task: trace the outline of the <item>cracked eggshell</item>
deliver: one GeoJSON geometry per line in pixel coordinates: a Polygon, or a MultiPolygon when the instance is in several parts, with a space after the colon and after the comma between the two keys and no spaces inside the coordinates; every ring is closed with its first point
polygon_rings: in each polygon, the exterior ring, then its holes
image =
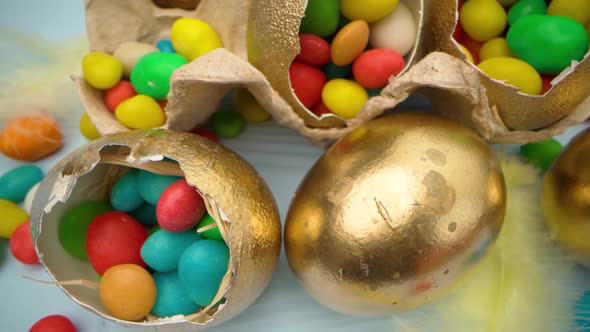
{"type": "Polygon", "coordinates": [[[468,273],[481,259],[495,241],[502,225],[506,206],[506,193],[503,175],[498,161],[484,140],[474,132],[446,119],[431,114],[396,113],[367,123],[341,139],[322,156],[305,177],[292,202],[285,226],[285,245],[289,265],[305,289],[320,303],[340,313],[372,316],[389,314],[414,309],[437,298],[468,273]]]}
{"type": "MultiPolygon", "coordinates": [[[[78,149],[57,164],[47,175],[36,194],[31,217],[33,240],[41,262],[54,281],[83,279],[95,281],[97,277],[90,264],[68,255],[58,242],[58,224],[61,217],[68,208],[85,201],[106,199],[111,188],[124,173],[127,167],[105,163],[108,156],[119,154],[126,165],[133,166],[161,160],[166,157],[177,161],[188,183],[195,186],[204,197],[209,213],[217,216],[216,221],[224,238],[228,244],[231,256],[227,274],[212,305],[197,315],[175,317],[163,319],[148,319],[136,322],[124,321],[112,317],[102,305],[97,291],[79,286],[60,285],[63,291],[74,301],[86,309],[104,318],[128,327],[141,328],[152,331],[198,331],[221,323],[234,317],[255,301],[270,281],[279,258],[281,239],[279,214],[272,194],[261,176],[244,160],[226,148],[193,134],[162,130],[141,130],[112,135],[90,143],[78,149]],[[217,302],[223,297],[226,301],[217,302]]],[[[166,162],[150,164],[160,166],[166,162]]]]}

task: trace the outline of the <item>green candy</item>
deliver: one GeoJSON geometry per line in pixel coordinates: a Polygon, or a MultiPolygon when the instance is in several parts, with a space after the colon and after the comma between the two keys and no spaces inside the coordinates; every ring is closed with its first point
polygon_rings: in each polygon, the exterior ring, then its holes
{"type": "Polygon", "coordinates": [[[508,21],[511,26],[520,18],[529,15],[545,15],[547,11],[547,5],[544,0],[521,0],[513,6],[512,6],[508,13],[508,21]]]}
{"type": "MultiPolygon", "coordinates": [[[[218,227],[211,229],[204,232],[200,233],[204,238],[209,239],[220,240],[224,240],[222,236],[218,227]]],[[[199,229],[215,223],[215,220],[208,214],[206,214],[197,227],[197,231],[199,229]]]]}
{"type": "Polygon", "coordinates": [[[162,52],[147,53],[137,62],[132,71],[130,77],[131,82],[137,93],[147,95],[159,100],[166,99],[170,88],[170,77],[174,71],[187,63],[186,59],[178,54],[162,52]]]}
{"type": "Polygon", "coordinates": [[[88,260],[85,245],[88,228],[89,224],[99,215],[112,209],[109,205],[103,202],[86,202],[69,209],[60,220],[58,231],[58,235],[60,243],[67,253],[74,257],[84,260],[88,260]]]}
{"type": "Polygon", "coordinates": [[[572,60],[581,61],[588,50],[588,35],[584,27],[576,21],[568,17],[544,15],[528,15],[517,20],[509,30],[506,39],[509,46],[518,57],[531,65],[542,74],[557,75],[570,65],[572,60]]]}
{"type": "Polygon", "coordinates": [[[246,121],[241,114],[233,110],[229,111],[219,111],[213,114],[212,119],[212,124],[213,130],[219,137],[227,139],[236,137],[241,134],[244,129],[246,125],[246,121]]]}
{"type": "Polygon", "coordinates": [[[520,151],[521,156],[526,160],[539,168],[544,171],[547,171],[553,162],[553,161],[560,153],[563,147],[559,142],[554,139],[543,141],[535,143],[532,143],[521,146],[520,151]]]}
{"type": "Polygon", "coordinates": [[[326,77],[328,81],[334,79],[340,78],[344,79],[349,78],[352,74],[352,67],[351,65],[341,66],[337,66],[331,62],[324,66],[324,71],[326,75],[326,77]]]}
{"type": "Polygon", "coordinates": [[[336,32],[340,21],[340,0],[309,0],[305,11],[305,15],[301,22],[300,33],[306,33],[315,35],[324,38],[328,37],[336,32]]]}

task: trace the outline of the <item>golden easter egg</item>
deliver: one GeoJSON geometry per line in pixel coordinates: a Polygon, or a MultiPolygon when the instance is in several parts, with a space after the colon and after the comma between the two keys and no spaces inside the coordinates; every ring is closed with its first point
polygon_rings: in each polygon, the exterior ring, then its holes
{"type": "Polygon", "coordinates": [[[293,199],[286,222],[285,243],[289,265],[307,292],[323,305],[341,313],[363,315],[381,315],[411,310],[440,296],[476,265],[495,241],[502,225],[506,206],[506,189],[499,163],[485,141],[474,132],[446,119],[428,114],[397,113],[370,122],[337,142],[316,163],[304,179],[293,199]]]}

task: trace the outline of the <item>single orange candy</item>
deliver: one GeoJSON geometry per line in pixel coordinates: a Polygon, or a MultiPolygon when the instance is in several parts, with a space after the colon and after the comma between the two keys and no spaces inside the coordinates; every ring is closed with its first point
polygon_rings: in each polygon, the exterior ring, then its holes
{"type": "Polygon", "coordinates": [[[343,66],[351,64],[367,47],[369,39],[369,27],[368,23],[362,20],[357,20],[349,23],[338,32],[334,38],[331,48],[331,55],[333,63],[338,66],[343,66]]]}
{"type": "Polygon", "coordinates": [[[55,120],[47,114],[42,112],[34,112],[27,115],[15,118],[9,121],[0,133],[0,152],[10,158],[23,161],[34,161],[50,155],[59,149],[63,144],[63,137],[59,126],[55,120]]]}

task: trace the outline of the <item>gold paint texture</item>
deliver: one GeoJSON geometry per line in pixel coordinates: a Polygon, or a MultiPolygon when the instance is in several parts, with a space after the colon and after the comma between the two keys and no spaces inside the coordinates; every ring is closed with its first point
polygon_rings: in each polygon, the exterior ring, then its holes
{"type": "Polygon", "coordinates": [[[431,301],[444,293],[476,265],[494,242],[502,226],[506,205],[506,192],[504,180],[498,161],[484,140],[474,132],[444,118],[429,114],[396,113],[370,122],[341,139],[324,154],[307,174],[292,201],[285,228],[285,245],[289,264],[305,289],[320,303],[338,312],[360,315],[381,315],[411,310],[431,301]]]}
{"type": "MultiPolygon", "coordinates": [[[[307,126],[318,128],[346,127],[346,120],[336,115],[326,115],[320,119],[298,101],[291,87],[289,77],[289,66],[300,51],[299,40],[299,28],[305,12],[306,0],[252,0],[248,25],[247,41],[249,62],[264,74],[272,86],[279,94],[293,109],[299,117],[303,119],[307,126]]],[[[421,57],[421,42],[420,44],[422,22],[423,0],[402,0],[415,15],[418,35],[413,49],[406,58],[406,70],[421,57]]]]}
{"type": "Polygon", "coordinates": [[[555,161],[543,178],[542,205],[545,220],[557,241],[565,248],[576,257],[579,262],[590,268],[590,130],[585,130],[573,139],[555,161]]]}
{"type": "Polygon", "coordinates": [[[90,143],[78,149],[57,164],[47,175],[41,185],[34,201],[31,219],[35,247],[44,266],[54,281],[79,279],[96,280],[96,275],[89,263],[69,256],[59,244],[57,230],[60,218],[68,208],[85,201],[108,199],[111,188],[128,168],[119,165],[124,164],[149,169],[166,168],[166,162],[153,163],[167,157],[177,161],[188,183],[195,186],[204,197],[208,210],[214,217],[230,249],[231,257],[228,271],[216,298],[225,297],[226,303],[210,307],[201,314],[164,319],[133,322],[119,320],[109,315],[102,305],[96,291],[76,286],[60,286],[70,298],[88,310],[125,326],[150,330],[199,331],[231,319],[253,303],[266,287],[270,281],[280,255],[281,235],[280,217],[272,194],[261,176],[244,160],[226,148],[194,134],[157,129],[153,130],[131,131],[106,137],[90,143]],[[125,161],[121,162],[121,155],[125,157],[125,161]]]}
{"type": "MultiPolygon", "coordinates": [[[[565,69],[572,72],[562,78],[545,96],[533,96],[520,93],[515,87],[507,85],[500,81],[493,80],[478,69],[481,84],[486,88],[491,108],[495,106],[502,120],[507,127],[513,130],[535,130],[549,126],[573,112],[583,101],[590,97],[590,62],[588,54],[583,61],[571,69],[565,69]]],[[[428,51],[442,51],[465,61],[468,66],[477,67],[468,61],[452,37],[453,32],[458,21],[457,0],[430,0],[425,7],[426,11],[424,26],[425,31],[423,41],[427,46],[428,51]]]]}

